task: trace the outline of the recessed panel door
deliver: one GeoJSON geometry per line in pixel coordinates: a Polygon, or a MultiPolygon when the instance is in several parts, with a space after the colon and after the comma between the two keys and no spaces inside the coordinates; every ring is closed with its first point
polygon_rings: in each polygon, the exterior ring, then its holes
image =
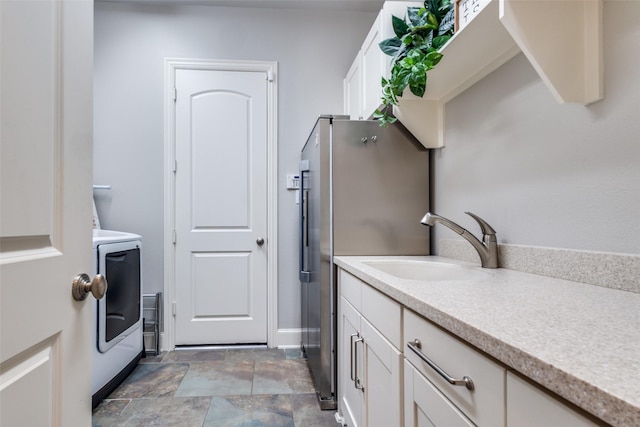
{"type": "Polygon", "coordinates": [[[77,273],[91,273],[91,240],[92,124],[93,2],[76,0],[4,1],[0,2],[0,122],[0,426],[88,426],[91,422],[91,332],[92,295],[83,301],[72,299],[72,283],[77,273]]]}
{"type": "Polygon", "coordinates": [[[176,253],[176,345],[267,343],[267,245],[266,239],[267,225],[267,78],[264,72],[180,69],[176,71],[176,253]]]}

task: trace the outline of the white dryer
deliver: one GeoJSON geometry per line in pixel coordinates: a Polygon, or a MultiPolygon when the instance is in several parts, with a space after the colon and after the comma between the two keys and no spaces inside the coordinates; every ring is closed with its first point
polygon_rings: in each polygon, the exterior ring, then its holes
{"type": "Polygon", "coordinates": [[[94,301],[93,310],[93,334],[92,345],[93,349],[92,384],[92,404],[94,408],[107,396],[129,375],[143,355],[142,283],[141,255],[142,237],[136,234],[109,230],[93,229],[93,251],[94,273],[103,275],[108,283],[107,292],[101,300],[94,301]]]}

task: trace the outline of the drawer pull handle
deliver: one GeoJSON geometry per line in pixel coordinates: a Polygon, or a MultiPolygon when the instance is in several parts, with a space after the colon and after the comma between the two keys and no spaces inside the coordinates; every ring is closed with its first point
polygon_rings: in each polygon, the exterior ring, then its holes
{"type": "Polygon", "coordinates": [[[355,350],[354,354],[355,354],[355,388],[362,391],[364,393],[365,389],[363,384],[361,378],[358,377],[358,343],[363,343],[364,346],[364,340],[362,337],[358,337],[354,342],[355,346],[354,345],[355,350]]]}
{"type": "Polygon", "coordinates": [[[354,338],[359,337],[359,333],[357,332],[350,335],[350,378],[354,383],[355,384],[356,379],[354,375],[354,344],[354,338]]]}
{"type": "Polygon", "coordinates": [[[450,376],[443,370],[432,361],[423,353],[420,351],[421,347],[421,342],[417,338],[412,342],[408,342],[407,345],[412,351],[433,369],[449,383],[455,386],[465,386],[469,390],[473,391],[475,387],[473,382],[471,378],[465,375],[462,379],[456,379],[450,376]]]}

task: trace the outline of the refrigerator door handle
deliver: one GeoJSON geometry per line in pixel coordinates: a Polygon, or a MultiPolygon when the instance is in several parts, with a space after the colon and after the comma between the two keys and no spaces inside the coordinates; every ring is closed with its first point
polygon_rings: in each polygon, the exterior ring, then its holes
{"type": "Polygon", "coordinates": [[[299,250],[299,264],[300,268],[299,277],[300,282],[305,283],[311,282],[311,275],[307,265],[308,260],[309,234],[309,209],[308,205],[309,201],[309,191],[306,187],[306,182],[307,174],[309,170],[308,161],[302,161],[300,165],[300,189],[302,197],[301,196],[300,211],[300,227],[299,250]]]}

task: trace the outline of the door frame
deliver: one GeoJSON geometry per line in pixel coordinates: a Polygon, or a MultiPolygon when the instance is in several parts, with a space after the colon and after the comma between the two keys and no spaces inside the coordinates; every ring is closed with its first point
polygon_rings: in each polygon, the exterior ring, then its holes
{"type": "Polygon", "coordinates": [[[175,346],[175,313],[174,306],[176,286],[175,273],[176,254],[175,249],[175,146],[175,117],[176,113],[175,96],[175,76],[177,70],[247,71],[252,72],[265,72],[265,78],[269,83],[267,87],[267,243],[267,346],[272,347],[277,346],[278,280],[278,222],[278,176],[277,111],[277,61],[221,60],[165,58],[164,63],[164,227],[164,311],[163,332],[160,338],[161,349],[173,350],[175,346]]]}

